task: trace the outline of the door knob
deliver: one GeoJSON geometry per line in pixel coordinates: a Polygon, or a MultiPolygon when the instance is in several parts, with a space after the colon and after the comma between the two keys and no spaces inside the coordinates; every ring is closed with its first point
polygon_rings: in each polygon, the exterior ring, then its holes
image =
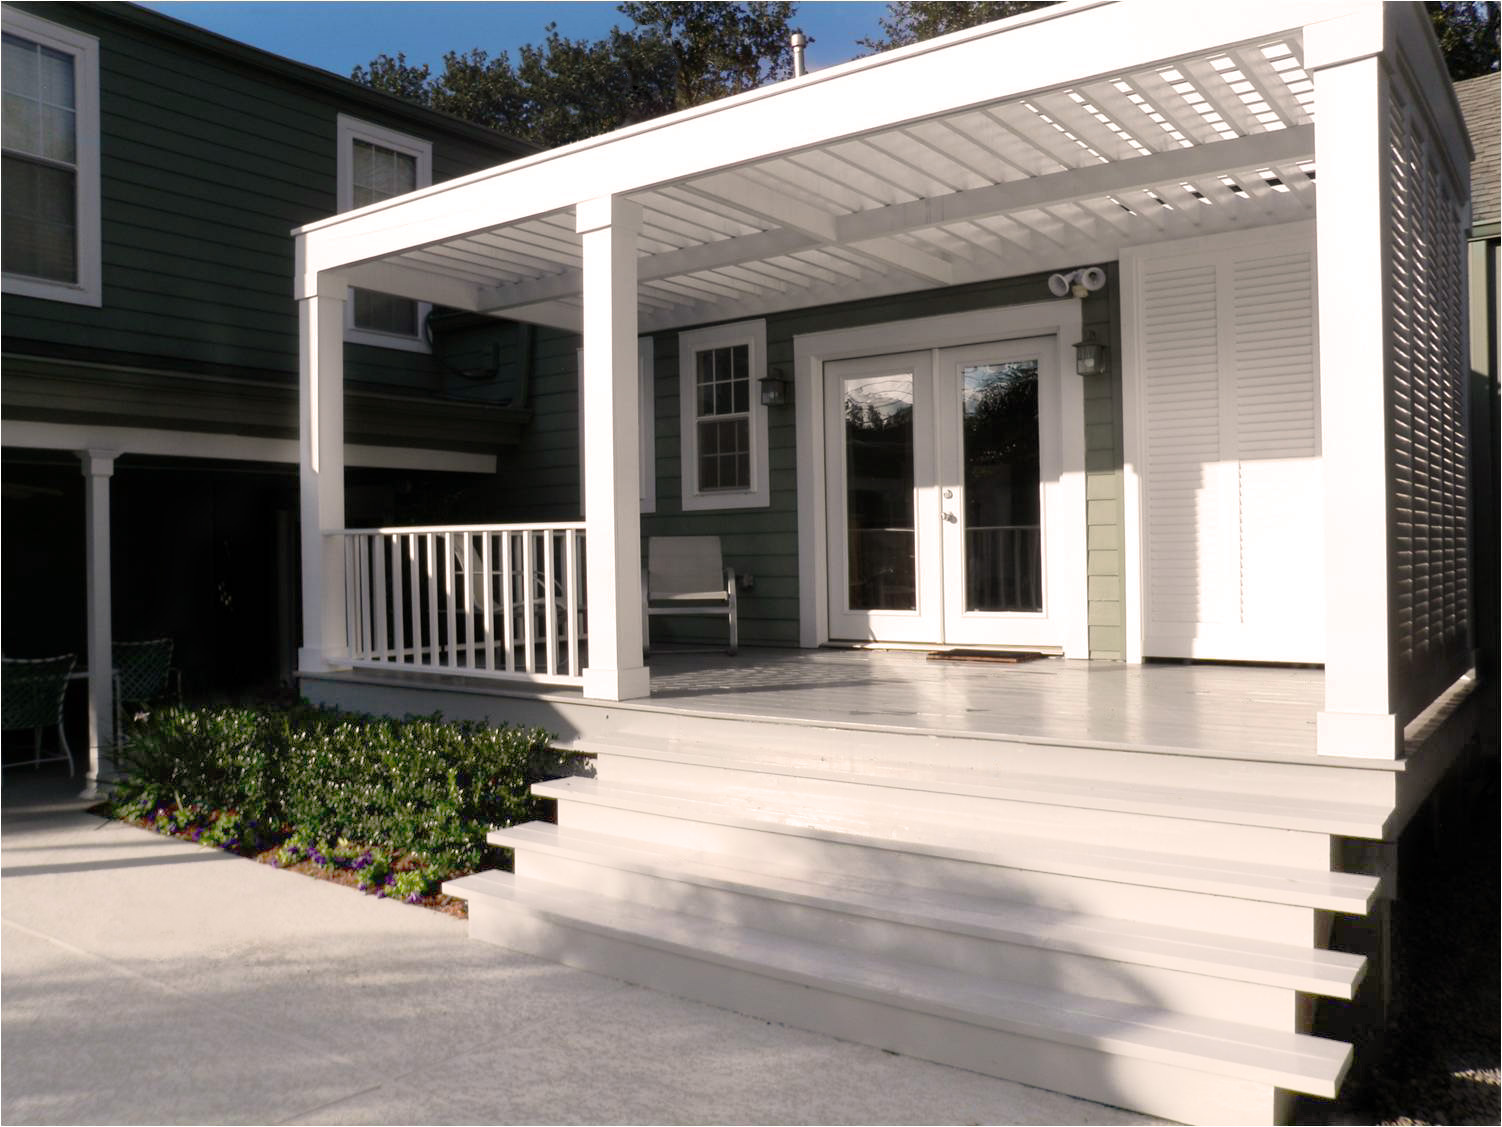
{"type": "Polygon", "coordinates": [[[942,491],[942,498],[949,499],[953,497],[953,490],[949,488],[944,488],[942,491]]]}

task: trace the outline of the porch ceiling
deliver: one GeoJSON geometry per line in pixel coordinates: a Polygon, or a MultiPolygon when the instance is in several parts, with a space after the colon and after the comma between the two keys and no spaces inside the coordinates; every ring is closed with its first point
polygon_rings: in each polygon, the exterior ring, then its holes
{"type": "MultiPolygon", "coordinates": [[[[780,149],[771,137],[755,159],[699,169],[623,193],[643,209],[638,268],[640,330],[647,331],[1114,259],[1123,246],[1309,218],[1315,197],[1313,82],[1302,66],[1302,30],[1292,28],[1139,65],[1104,70],[1087,79],[915,117],[814,145],[780,149]]],[[[581,241],[574,228],[573,204],[593,193],[576,191],[550,210],[343,267],[344,276],[355,283],[517,319],[577,329],[582,319],[581,241]]],[[[639,159],[628,130],[615,140],[621,160],[639,159]]],[[[505,168],[496,171],[498,188],[505,190],[505,168]]],[[[1094,15],[1087,5],[1070,18],[1094,15]]]]}

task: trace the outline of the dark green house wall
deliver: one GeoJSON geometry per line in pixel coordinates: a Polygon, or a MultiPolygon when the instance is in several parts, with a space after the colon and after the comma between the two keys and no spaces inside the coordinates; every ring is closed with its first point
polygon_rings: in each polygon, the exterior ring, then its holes
{"type": "MultiPolygon", "coordinates": [[[[770,507],[758,509],[683,512],[681,500],[678,334],[676,330],[654,334],[656,509],[642,518],[643,536],[718,534],[728,566],[755,577],[755,588],[740,600],[742,639],[750,644],[797,645],[799,634],[798,544],[795,406],[769,408],[770,507]]],[[[1119,301],[1116,265],[1107,264],[1108,286],[1083,301],[1084,327],[1111,345],[1109,371],[1085,385],[1086,511],[1079,516],[1087,525],[1091,657],[1124,658],[1122,563],[1122,457],[1119,301]]],[[[504,453],[491,497],[473,497],[470,511],[487,510],[475,520],[576,520],[580,514],[578,337],[544,330],[539,333],[536,374],[529,403],[534,417],[515,448],[504,453]]],[[[814,307],[767,317],[767,366],[792,372],[795,335],[1047,300],[1047,274],[1033,275],[867,301],[814,307]]],[[[714,620],[654,620],[653,637],[708,637],[714,620]]]]}
{"type": "MultiPolygon", "coordinates": [[[[6,294],[3,305],[5,350],[173,370],[285,381],[296,374],[297,312],[292,295],[293,228],[336,211],[336,122],[340,112],[432,141],[434,182],[493,166],[531,150],[494,134],[369,91],[354,84],[127,5],[19,4],[15,7],[99,38],[103,306],[95,308],[6,294]]],[[[439,388],[441,368],[432,358],[409,351],[351,346],[346,359],[350,383],[430,392],[439,388]]]]}

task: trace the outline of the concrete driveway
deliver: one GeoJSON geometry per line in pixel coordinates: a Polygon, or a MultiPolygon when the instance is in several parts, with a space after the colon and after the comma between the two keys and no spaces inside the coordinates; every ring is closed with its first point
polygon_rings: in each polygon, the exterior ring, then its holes
{"type": "Polygon", "coordinates": [[[0,1114],[5,1123],[941,1123],[1077,1124],[1154,1122],[1122,1111],[751,1019],[469,940],[463,922],[92,817],[66,780],[31,780],[16,772],[0,792],[0,1114]]]}

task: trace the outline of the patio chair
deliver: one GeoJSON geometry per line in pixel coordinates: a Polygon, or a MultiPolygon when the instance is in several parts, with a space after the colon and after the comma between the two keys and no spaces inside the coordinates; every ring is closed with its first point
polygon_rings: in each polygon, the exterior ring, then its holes
{"type": "Polygon", "coordinates": [[[63,710],[64,696],[75,661],[75,654],[65,654],[54,657],[38,659],[3,658],[3,682],[0,686],[0,712],[3,716],[3,731],[32,729],[34,733],[34,754],[31,763],[35,768],[46,762],[66,761],[72,778],[74,765],[63,727],[63,710]],[[56,754],[43,757],[42,752],[42,729],[51,726],[56,726],[59,746],[56,754]]]}
{"type": "Polygon", "coordinates": [[[685,537],[653,537],[648,540],[648,565],[643,576],[643,648],[650,653],[650,617],[662,615],[681,616],[725,616],[728,620],[729,639],[727,652],[733,656],[738,650],[737,586],[734,570],[723,566],[720,541],[715,535],[685,537]]]}
{"type": "Polygon", "coordinates": [[[115,642],[112,647],[115,682],[116,732],[121,732],[121,713],[127,703],[146,706],[166,695],[175,680],[175,699],[181,703],[181,672],[171,666],[173,643],[171,637],[137,642],[115,642]]]}
{"type": "MultiPolygon", "coordinates": [[[[484,604],[486,580],[480,554],[466,538],[453,548],[457,573],[468,578],[471,614],[479,615],[484,604]]],[[[518,560],[514,557],[511,575],[512,632],[514,643],[521,646],[525,630],[524,578],[518,560]]],[[[532,603],[534,639],[539,645],[546,641],[547,586],[545,577],[539,566],[533,577],[532,603]]],[[[500,645],[504,635],[504,610],[501,561],[498,555],[492,558],[491,591],[493,614],[493,644],[500,645]]],[[[560,572],[553,577],[552,601],[554,606],[556,641],[560,647],[567,645],[568,605],[565,577],[560,572]]],[[[587,618],[581,595],[577,602],[579,641],[587,640],[587,618]]]]}

